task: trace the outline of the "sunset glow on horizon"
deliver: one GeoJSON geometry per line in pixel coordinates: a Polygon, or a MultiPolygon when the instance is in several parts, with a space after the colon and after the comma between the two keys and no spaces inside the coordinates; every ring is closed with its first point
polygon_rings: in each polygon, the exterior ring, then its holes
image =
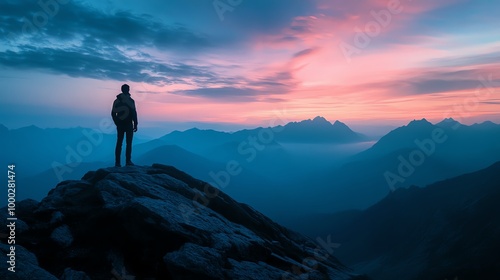
{"type": "Polygon", "coordinates": [[[400,125],[412,120],[425,118],[434,123],[450,116],[465,124],[490,120],[500,124],[500,38],[498,34],[500,2],[456,0],[436,1],[383,0],[347,1],[311,0],[269,1],[259,0],[221,1],[224,5],[216,6],[217,1],[200,1],[199,5],[189,5],[188,1],[152,1],[147,4],[130,1],[45,1],[54,4],[43,8],[35,0],[0,3],[2,46],[0,50],[0,79],[2,83],[1,123],[8,127],[33,124],[48,127],[75,126],[92,126],[96,119],[108,117],[111,105],[122,84],[129,83],[138,109],[140,127],[163,122],[198,122],[249,125],[266,125],[278,116],[293,121],[322,116],[331,121],[339,120],[349,124],[400,125]]]}

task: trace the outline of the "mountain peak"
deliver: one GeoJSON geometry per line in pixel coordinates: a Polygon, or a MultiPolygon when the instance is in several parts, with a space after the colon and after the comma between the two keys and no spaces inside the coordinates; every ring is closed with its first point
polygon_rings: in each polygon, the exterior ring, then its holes
{"type": "MultiPolygon", "coordinates": [[[[141,279],[199,279],[279,279],[294,267],[320,249],[313,241],[299,234],[286,229],[245,204],[240,204],[214,186],[194,178],[171,166],[154,164],[150,166],[114,167],[88,172],[80,181],[64,181],[59,184],[39,203],[35,201],[19,202],[17,209],[18,223],[23,225],[23,231],[17,233],[16,251],[44,258],[43,267],[32,261],[22,271],[34,279],[58,279],[45,276],[78,273],[81,279],[112,279],[115,271],[141,279]],[[70,268],[78,261],[78,272],[70,268]],[[53,259],[46,256],[58,256],[53,259]]],[[[341,276],[345,279],[355,278],[332,256],[313,260],[320,269],[308,268],[303,274],[310,273],[322,279],[332,279],[341,276]]],[[[0,246],[3,257],[6,248],[0,246]]],[[[5,207],[0,213],[8,213],[5,207]]]]}
{"type": "Polygon", "coordinates": [[[429,122],[426,118],[422,118],[421,120],[417,120],[415,119],[408,124],[408,127],[415,126],[426,126],[431,125],[433,124],[429,122]]]}
{"type": "Polygon", "coordinates": [[[499,126],[499,125],[494,123],[491,121],[484,121],[484,122],[477,124],[479,123],[476,123],[472,125],[473,127],[490,128],[494,128],[499,126]]]}
{"type": "Polygon", "coordinates": [[[301,143],[338,143],[357,142],[362,141],[363,136],[354,132],[346,124],[337,121],[333,124],[321,116],[317,116],[313,120],[309,119],[298,122],[291,122],[285,125],[285,130],[281,132],[277,135],[277,141],[301,143]]]}
{"type": "Polygon", "coordinates": [[[25,131],[32,132],[45,130],[35,125],[30,125],[28,126],[19,128],[19,129],[16,130],[21,131],[25,131]]]}
{"type": "Polygon", "coordinates": [[[452,128],[456,128],[462,125],[461,123],[450,117],[451,118],[446,118],[444,119],[440,122],[436,124],[437,126],[449,128],[452,127],[452,128]]]}
{"type": "Polygon", "coordinates": [[[348,127],[346,124],[338,120],[336,120],[333,125],[336,126],[348,127]]]}
{"type": "Polygon", "coordinates": [[[331,124],[330,122],[323,117],[321,116],[317,116],[311,121],[314,123],[326,123],[331,124]]]}
{"type": "Polygon", "coordinates": [[[442,123],[443,122],[457,122],[454,118],[450,117],[451,118],[447,118],[443,119],[442,123]]]}

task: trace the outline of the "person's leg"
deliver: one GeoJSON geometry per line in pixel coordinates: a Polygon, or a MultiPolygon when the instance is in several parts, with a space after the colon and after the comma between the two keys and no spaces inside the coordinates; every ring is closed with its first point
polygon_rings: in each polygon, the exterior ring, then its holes
{"type": "Polygon", "coordinates": [[[122,128],[124,127],[118,126],[117,127],[117,140],[115,150],[115,166],[121,166],[121,157],[122,145],[124,137],[125,129],[122,128]]]}
{"type": "Polygon", "coordinates": [[[126,164],[129,165],[133,165],[131,161],[132,144],[133,138],[133,128],[131,127],[126,130],[126,164]]]}

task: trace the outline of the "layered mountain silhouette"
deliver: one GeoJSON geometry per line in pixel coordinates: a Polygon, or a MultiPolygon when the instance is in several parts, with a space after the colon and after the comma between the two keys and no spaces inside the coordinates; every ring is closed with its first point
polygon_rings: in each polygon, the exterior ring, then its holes
{"type": "MultiPolygon", "coordinates": [[[[233,176],[226,191],[235,198],[242,200],[275,217],[277,210],[286,214],[286,209],[281,206],[276,207],[274,201],[287,191],[296,180],[289,174],[305,174],[317,169],[314,165],[305,164],[306,161],[313,160],[317,163],[329,163],[331,159],[328,153],[318,151],[312,155],[306,148],[299,157],[293,153],[298,149],[283,146],[277,141],[281,139],[287,143],[293,143],[300,140],[305,146],[319,144],[331,145],[344,144],[347,138],[357,142],[362,137],[339,122],[332,124],[323,118],[318,117],[314,119],[268,128],[247,129],[230,133],[211,130],[190,129],[182,132],[175,131],[155,140],[149,141],[134,140],[133,159],[140,164],[150,164],[157,162],[177,166],[201,179],[209,181],[215,180],[209,174],[224,171],[228,162],[235,160],[240,164],[243,170],[238,176],[233,176]],[[328,137],[322,140],[321,135],[328,137]]],[[[0,150],[5,157],[0,160],[4,165],[17,163],[18,181],[26,187],[19,192],[19,198],[31,198],[41,200],[53,186],[63,180],[80,178],[87,170],[105,167],[112,164],[116,136],[87,128],[55,129],[43,129],[33,126],[17,129],[2,129],[0,137],[0,150]]],[[[0,206],[5,205],[6,199],[1,199],[0,206]]]]}
{"type": "Polygon", "coordinates": [[[367,137],[359,133],[354,132],[345,124],[337,120],[332,124],[324,118],[319,116],[311,120],[306,120],[299,122],[291,122],[284,126],[282,132],[278,133],[277,138],[277,142],[311,143],[350,143],[363,141],[367,139],[367,137]]]}
{"type": "MultiPolygon", "coordinates": [[[[433,125],[425,119],[412,121],[408,125],[395,129],[376,142],[360,142],[365,138],[338,121],[332,123],[321,117],[268,128],[247,129],[231,133],[209,130],[194,129],[173,132],[152,141],[134,141],[133,160],[142,165],[150,165],[155,162],[176,166],[200,179],[211,182],[227,181],[224,191],[238,200],[251,205],[274,219],[283,223],[305,213],[330,212],[353,209],[364,209],[377,202],[393,190],[413,185],[424,186],[433,182],[484,168],[500,159],[500,126],[490,122],[472,125],[464,125],[450,118],[433,125]],[[226,180],[225,173],[229,162],[236,162],[242,171],[226,180]],[[429,143],[436,129],[445,140],[441,143],[429,143]],[[417,160],[417,165],[409,164],[417,160]]],[[[0,150],[4,156],[0,160],[4,164],[17,163],[18,182],[24,186],[19,192],[20,198],[32,198],[40,201],[53,186],[62,180],[79,179],[86,171],[113,165],[115,135],[107,134],[98,135],[92,130],[83,128],[63,129],[41,129],[33,126],[19,129],[0,129],[0,150]]],[[[6,199],[0,199],[0,206],[5,205],[6,199]]]]}
{"type": "Polygon", "coordinates": [[[84,155],[79,158],[71,158],[72,163],[80,159],[87,162],[94,161],[100,161],[105,153],[106,154],[113,149],[116,137],[112,135],[103,133],[95,134],[94,130],[80,127],[63,129],[55,128],[50,128],[44,129],[34,126],[22,127],[24,128],[6,130],[0,128],[0,149],[2,156],[1,163],[18,163],[18,172],[24,176],[34,175],[51,168],[53,162],[58,162],[65,165],[68,154],[77,154],[79,150],[84,151],[84,155]]]}
{"type": "MultiPolygon", "coordinates": [[[[17,129],[10,129],[0,124],[0,152],[4,155],[3,159],[19,163],[19,168],[23,169],[23,176],[32,176],[49,169],[54,162],[65,164],[73,164],[77,161],[90,162],[108,161],[113,155],[116,136],[105,132],[114,132],[112,127],[104,132],[99,130],[80,127],[62,129],[56,128],[43,129],[35,126],[30,126],[17,129]]],[[[141,155],[164,145],[174,145],[201,156],[214,155],[213,150],[222,147],[228,147],[232,148],[231,143],[241,143],[251,137],[259,136],[260,132],[266,128],[245,129],[231,133],[193,128],[185,131],[175,131],[152,141],[147,141],[134,137],[134,154],[141,155]]],[[[333,125],[323,118],[317,117],[312,120],[307,120],[269,128],[273,135],[263,135],[263,137],[272,138],[270,142],[266,142],[266,147],[281,141],[286,142],[294,142],[321,143],[328,142],[335,143],[356,142],[364,140],[364,136],[351,130],[343,123],[336,121],[333,125]]],[[[218,159],[208,158],[212,160],[218,159]]]]}
{"type": "Polygon", "coordinates": [[[500,126],[491,122],[486,122],[469,126],[461,124],[454,119],[448,118],[434,125],[425,119],[412,121],[408,125],[395,129],[383,137],[371,148],[359,154],[356,158],[363,159],[371,159],[408,148],[413,149],[420,148],[414,143],[418,140],[421,142],[426,139],[432,139],[433,133],[441,132],[444,143],[437,143],[436,154],[445,154],[450,157],[450,161],[454,161],[456,157],[460,157],[466,150],[470,154],[477,152],[483,152],[480,156],[486,156],[486,158],[480,157],[480,159],[486,159],[491,164],[491,159],[495,154],[489,156],[490,149],[500,149],[500,145],[497,140],[500,133],[500,126]],[[465,147],[466,145],[467,149],[454,150],[456,147],[465,147]],[[485,153],[484,150],[489,150],[485,153]]]}
{"type": "Polygon", "coordinates": [[[266,145],[272,145],[278,143],[330,143],[334,144],[347,143],[355,143],[365,141],[367,137],[359,133],[353,131],[346,125],[339,121],[335,121],[333,125],[323,117],[314,117],[316,118],[297,122],[291,122],[283,126],[278,126],[265,128],[261,127],[253,129],[248,129],[237,131],[233,133],[222,132],[211,130],[202,130],[194,128],[182,132],[175,131],[159,138],[160,142],[157,141],[150,144],[143,145],[153,147],[157,145],[165,144],[176,145],[193,152],[203,155],[210,152],[214,147],[218,147],[233,143],[240,143],[248,140],[249,137],[260,137],[261,142],[265,142],[266,145]]]}
{"type": "MultiPolygon", "coordinates": [[[[312,119],[269,128],[247,129],[231,133],[196,129],[173,132],[152,141],[137,141],[133,153],[135,162],[143,166],[120,168],[103,168],[112,164],[115,135],[101,134],[86,128],[58,129],[41,129],[34,126],[10,130],[0,125],[0,150],[3,164],[16,163],[18,198],[33,198],[18,203],[18,238],[19,268],[19,279],[126,279],[129,275],[141,279],[305,279],[355,279],[355,275],[327,252],[328,257],[318,259],[318,244],[277,224],[253,208],[282,223],[313,238],[331,238],[340,245],[333,253],[349,266],[376,279],[497,279],[498,271],[493,267],[499,260],[493,249],[500,247],[497,239],[500,222],[496,216],[499,184],[500,138],[500,125],[488,122],[468,126],[450,118],[434,124],[424,119],[416,120],[387,134],[374,144],[339,121],[331,123],[320,116],[312,119]],[[173,165],[225,192],[219,192],[196,179],[168,165],[173,165]],[[61,163],[57,167],[65,171],[63,178],[57,178],[53,162],[61,163]],[[237,166],[238,174],[228,175],[229,166],[237,166]],[[236,200],[252,205],[238,204],[236,200]]],[[[10,248],[2,244],[0,250],[4,258],[10,248]]]]}
{"type": "Polygon", "coordinates": [[[500,197],[500,161],[485,169],[432,184],[424,188],[413,187],[406,189],[398,189],[376,204],[363,211],[350,211],[308,217],[302,225],[304,232],[312,236],[330,234],[343,245],[337,249],[339,259],[354,268],[366,273],[373,279],[401,279],[405,280],[422,279],[500,279],[500,256],[497,251],[500,246],[500,208],[498,204],[500,197]]]}
{"type": "Polygon", "coordinates": [[[461,123],[457,121],[452,118],[445,118],[445,119],[438,123],[436,123],[436,127],[437,126],[445,128],[459,129],[462,125],[461,123]]]}
{"type": "MultiPolygon", "coordinates": [[[[16,274],[7,270],[7,255],[11,249],[5,244],[0,244],[0,278],[5,279],[368,279],[354,274],[330,254],[330,240],[320,245],[305,237],[281,226],[247,205],[239,203],[221,191],[170,166],[154,164],[150,166],[140,166],[117,168],[106,168],[88,172],[81,180],[65,181],[57,185],[42,201],[26,200],[17,203],[16,252],[16,274]]],[[[7,211],[4,207],[0,213],[6,215],[7,211]]],[[[0,233],[6,234],[5,226],[0,233]]]]}
{"type": "Polygon", "coordinates": [[[434,125],[426,120],[414,120],[407,125],[396,129],[384,136],[370,148],[350,158],[346,164],[339,168],[333,168],[328,172],[319,172],[304,179],[302,183],[312,185],[304,195],[307,199],[313,199],[311,194],[322,194],[322,199],[316,200],[316,210],[322,212],[356,209],[363,209],[377,202],[393,190],[414,185],[422,187],[428,184],[485,168],[500,159],[500,125],[488,122],[468,126],[459,123],[453,119],[449,119],[434,125]]]}

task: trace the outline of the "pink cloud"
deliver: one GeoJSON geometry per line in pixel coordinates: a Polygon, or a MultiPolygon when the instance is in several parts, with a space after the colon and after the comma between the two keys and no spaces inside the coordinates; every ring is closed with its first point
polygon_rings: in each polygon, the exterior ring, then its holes
{"type": "MultiPolygon", "coordinates": [[[[351,42],[356,34],[355,27],[364,28],[367,23],[374,20],[372,11],[378,12],[387,8],[389,0],[357,1],[325,1],[319,1],[320,13],[312,15],[304,15],[293,19],[288,27],[278,34],[256,36],[243,54],[237,51],[235,56],[227,55],[211,57],[209,62],[217,65],[225,75],[242,78],[235,85],[266,92],[263,96],[254,98],[251,102],[235,103],[230,100],[216,100],[200,96],[182,96],[171,94],[145,104],[148,118],[156,119],[205,121],[209,122],[228,121],[236,123],[257,124],[272,117],[274,111],[282,107],[286,108],[289,120],[299,120],[321,115],[333,120],[337,119],[362,122],[376,119],[389,121],[427,118],[435,121],[445,117],[460,117],[445,114],[469,97],[473,88],[467,85],[478,75],[485,75],[500,70],[497,65],[473,65],[468,68],[469,72],[460,72],[461,68],[435,68],[428,65],[429,61],[450,57],[454,51],[443,48],[450,38],[446,39],[423,35],[403,35],[402,31],[422,14],[444,5],[448,5],[454,1],[401,1],[401,13],[391,14],[391,22],[380,31],[380,37],[374,37],[372,43],[352,59],[349,63],[339,47],[341,41],[351,42]],[[399,44],[384,42],[384,36],[396,34],[401,39],[399,44]],[[456,80],[457,88],[446,90],[450,85],[432,81],[432,77],[447,80],[452,84],[456,80]],[[285,83],[286,87],[271,87],[273,81],[285,83]]],[[[461,114],[467,119],[494,115],[498,110],[498,105],[485,99],[480,102],[477,110],[461,114]]],[[[168,92],[172,93],[182,89],[171,87],[168,92]]],[[[227,86],[223,84],[214,86],[227,86]]]]}

